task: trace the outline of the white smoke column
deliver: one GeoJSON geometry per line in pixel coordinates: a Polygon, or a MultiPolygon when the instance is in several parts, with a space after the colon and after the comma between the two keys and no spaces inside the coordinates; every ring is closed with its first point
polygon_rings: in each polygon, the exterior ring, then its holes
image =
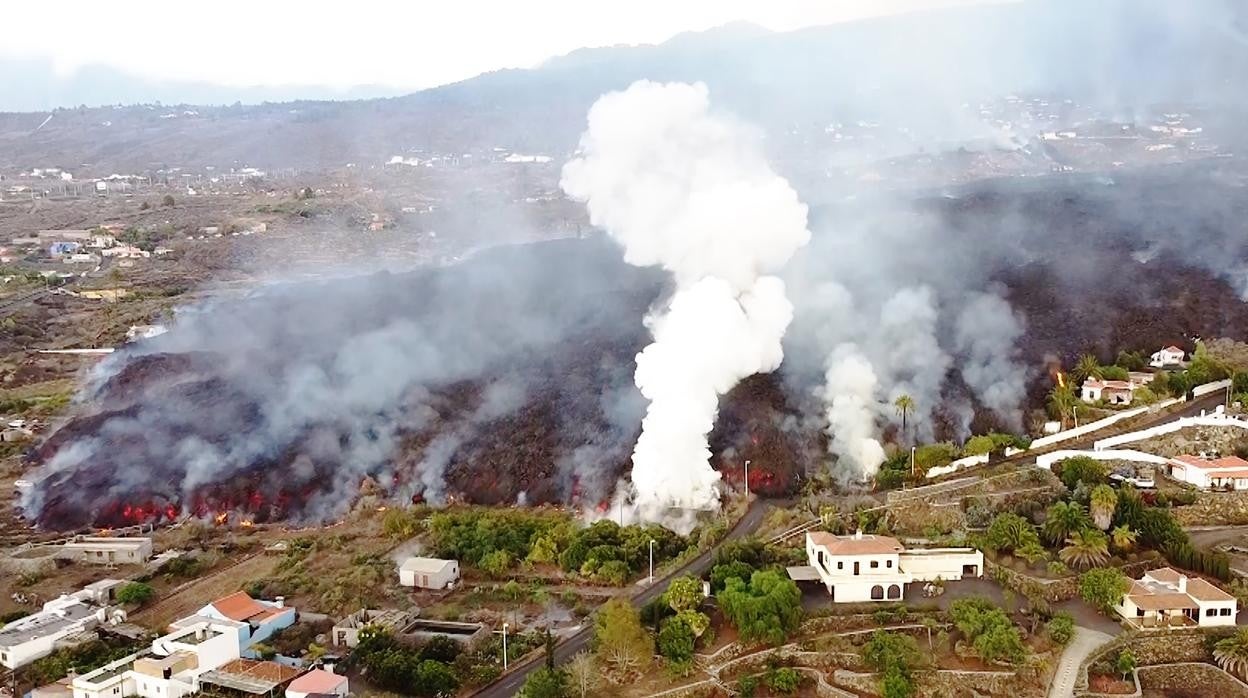
{"type": "Polygon", "coordinates": [[[923,439],[932,436],[931,411],[941,402],[940,392],[952,360],[941,347],[937,338],[938,314],[934,294],[928,286],[899,289],[881,308],[879,327],[871,347],[880,382],[887,388],[886,414],[899,422],[900,418],[892,407],[893,400],[904,393],[915,400],[915,412],[909,415],[909,421],[923,439]]]}
{"type": "Polygon", "coordinates": [[[624,247],[625,261],[636,266],[659,266],[673,273],[677,287],[667,307],[655,311],[646,320],[656,340],[638,356],[635,381],[650,403],[634,453],[632,477],[638,506],[652,518],[666,506],[701,508],[716,506],[718,474],[709,466],[708,436],[717,413],[719,397],[748,375],[777,369],[783,356],[780,342],[793,314],[785,294],[783,281],[765,274],[776,271],[809,239],[805,208],[786,180],[774,173],[764,159],[755,132],[739,123],[711,112],[706,85],[640,81],[623,91],[606,94],[592,106],[578,156],[564,166],[561,186],[570,197],[586,202],[592,224],[602,227],[624,247]]]}
{"type": "Polygon", "coordinates": [[[1000,417],[1008,428],[1018,431],[1022,428],[1021,405],[1025,396],[1026,370],[1018,363],[1016,343],[1023,333],[1022,322],[1004,299],[993,293],[981,293],[975,295],[958,316],[955,335],[958,351],[964,354],[961,371],[964,380],[975,393],[981,403],[1000,417]]]}
{"type": "Polygon", "coordinates": [[[878,401],[877,393],[878,381],[870,361],[863,357],[855,345],[844,344],[837,347],[829,356],[822,397],[826,403],[827,429],[830,439],[829,450],[838,456],[838,465],[850,467],[838,467],[837,472],[843,481],[866,481],[875,475],[885,458],[884,450],[877,438],[876,414],[878,401]]]}

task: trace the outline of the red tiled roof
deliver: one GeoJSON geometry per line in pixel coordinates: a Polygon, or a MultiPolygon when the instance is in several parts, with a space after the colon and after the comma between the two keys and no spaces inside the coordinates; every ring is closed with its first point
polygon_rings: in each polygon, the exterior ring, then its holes
{"type": "Polygon", "coordinates": [[[337,688],[347,681],[347,677],[319,669],[315,669],[297,678],[287,686],[288,691],[316,694],[334,693],[337,688]]]}
{"type": "Polygon", "coordinates": [[[243,622],[265,612],[268,608],[254,600],[244,592],[240,591],[212,602],[212,606],[222,615],[233,620],[243,622]]]}
{"type": "Polygon", "coordinates": [[[866,534],[860,537],[854,536],[838,536],[825,532],[811,532],[807,534],[813,543],[826,548],[833,555],[853,555],[880,554],[901,552],[905,549],[896,538],[866,534]]]}
{"type": "Polygon", "coordinates": [[[1176,346],[1172,345],[1162,350],[1162,351],[1174,353],[1186,353],[1182,349],[1176,346]]]}
{"type": "Polygon", "coordinates": [[[1180,455],[1175,458],[1175,460],[1187,465],[1203,470],[1216,470],[1241,469],[1248,470],[1248,461],[1235,456],[1229,456],[1216,459],[1209,459],[1191,455],[1180,455]]]}

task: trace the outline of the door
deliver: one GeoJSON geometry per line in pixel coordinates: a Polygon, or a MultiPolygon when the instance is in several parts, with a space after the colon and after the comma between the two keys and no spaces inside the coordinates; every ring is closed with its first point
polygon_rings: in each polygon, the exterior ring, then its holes
{"type": "Polygon", "coordinates": [[[856,561],[854,563],[854,575],[856,576],[860,574],[860,562],[856,561]]]}

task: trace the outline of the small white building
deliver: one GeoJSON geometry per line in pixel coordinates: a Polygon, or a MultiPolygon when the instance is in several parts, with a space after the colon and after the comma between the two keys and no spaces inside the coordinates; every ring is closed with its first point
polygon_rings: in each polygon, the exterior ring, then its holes
{"type": "Polygon", "coordinates": [[[177,629],[153,641],[150,649],[121,659],[72,679],[73,698],[116,698],[120,696],[140,696],[144,698],[180,698],[199,692],[202,675],[238,659],[238,627],[234,624],[200,621],[177,629]]]}
{"type": "Polygon", "coordinates": [[[412,557],[404,561],[399,568],[400,585],[404,586],[431,589],[444,589],[458,580],[459,576],[459,569],[457,561],[432,558],[412,557]]]}
{"type": "Polygon", "coordinates": [[[347,677],[321,669],[314,669],[297,678],[287,685],[285,692],[286,698],[309,698],[309,696],[347,696],[349,692],[347,677]]]}
{"type": "Polygon", "coordinates": [[[983,553],[972,548],[954,548],[906,550],[896,538],[864,534],[860,531],[850,536],[838,536],[824,532],[809,532],[805,539],[810,566],[789,568],[789,576],[796,580],[820,581],[826,587],[834,602],[858,602],[903,599],[906,585],[912,581],[959,580],[965,576],[982,577],[983,553]]]}
{"type": "Polygon", "coordinates": [[[1205,627],[1235,625],[1238,608],[1235,597],[1204,580],[1196,577],[1189,577],[1171,568],[1167,567],[1145,573],[1141,579],[1133,581],[1129,590],[1114,608],[1128,622],[1138,628],[1189,626],[1205,627]]]}
{"type": "Polygon", "coordinates": [[[94,628],[110,619],[108,604],[112,599],[112,593],[122,582],[118,580],[100,580],[71,595],[64,595],[44,603],[40,611],[7,624],[0,628],[0,664],[10,669],[15,669],[54,652],[58,641],[94,628]]]}
{"type": "Polygon", "coordinates": [[[1171,345],[1160,350],[1152,354],[1150,364],[1152,367],[1161,368],[1181,366],[1185,358],[1186,354],[1181,348],[1171,345]]]}
{"type": "Polygon", "coordinates": [[[142,564],[152,557],[153,547],[152,539],[147,537],[137,537],[79,536],[63,545],[59,557],[80,562],[111,565],[116,564],[142,564]]]}
{"type": "Polygon", "coordinates": [[[1140,386],[1130,381],[1102,380],[1088,377],[1081,386],[1081,398],[1084,402],[1091,403],[1103,401],[1109,404],[1120,405],[1129,405],[1133,401],[1135,390],[1140,386]]]}
{"type": "Polygon", "coordinates": [[[1170,460],[1170,474],[1172,478],[1192,485],[1202,489],[1223,488],[1238,490],[1248,489],[1248,461],[1235,456],[1212,459],[1202,456],[1182,455],[1170,460]]]}
{"type": "Polygon", "coordinates": [[[226,624],[239,624],[238,640],[240,657],[249,658],[257,655],[251,648],[253,644],[264,642],[277,632],[294,624],[296,619],[296,608],[286,606],[283,596],[271,601],[254,599],[245,592],[240,591],[216,600],[200,609],[195,616],[183,621],[197,621],[209,619],[222,621],[226,624]]]}

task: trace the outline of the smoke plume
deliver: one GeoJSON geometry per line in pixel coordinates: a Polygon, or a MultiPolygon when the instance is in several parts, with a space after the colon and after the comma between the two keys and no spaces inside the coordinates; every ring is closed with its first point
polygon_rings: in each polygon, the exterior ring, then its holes
{"type": "Polygon", "coordinates": [[[720,397],[746,376],[776,369],[784,356],[780,343],[793,313],[781,280],[767,274],[779,270],[809,238],[805,208],[794,191],[765,161],[755,132],[724,116],[712,113],[705,85],[641,83],[602,97],[591,107],[577,158],[565,165],[561,185],[569,197],[586,202],[592,223],[603,228],[623,246],[625,262],[638,266],[659,266],[672,273],[676,285],[669,302],[651,310],[646,322],[655,340],[637,356],[636,385],[650,402],[633,456],[632,479],[639,507],[652,512],[664,507],[701,508],[716,506],[719,475],[709,465],[708,435],[713,427],[720,397]]]}

